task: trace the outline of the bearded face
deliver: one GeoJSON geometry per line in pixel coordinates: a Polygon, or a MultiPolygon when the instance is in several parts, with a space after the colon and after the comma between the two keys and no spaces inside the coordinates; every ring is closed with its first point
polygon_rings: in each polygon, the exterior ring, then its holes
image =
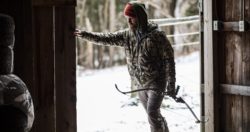
{"type": "Polygon", "coordinates": [[[138,22],[137,18],[129,17],[127,17],[127,20],[130,30],[135,31],[136,30],[138,26],[138,22]]]}

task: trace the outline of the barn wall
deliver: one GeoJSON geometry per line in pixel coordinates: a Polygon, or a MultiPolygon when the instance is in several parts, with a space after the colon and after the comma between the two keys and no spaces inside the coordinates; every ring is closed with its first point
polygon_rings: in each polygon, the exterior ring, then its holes
{"type": "Polygon", "coordinates": [[[0,13],[5,13],[10,15],[14,18],[16,25],[15,35],[16,39],[14,53],[15,51],[15,64],[14,73],[21,77],[23,81],[27,84],[33,98],[35,109],[35,119],[33,127],[31,131],[34,132],[76,132],[76,55],[75,38],[73,35],[75,24],[75,8],[76,0],[1,0],[0,5],[0,13]]]}
{"type": "MultiPolygon", "coordinates": [[[[241,86],[250,86],[250,46],[249,35],[250,35],[248,31],[243,32],[235,31],[229,31],[225,32],[221,32],[220,36],[218,41],[219,49],[221,56],[219,56],[220,74],[220,84],[227,84],[236,86],[240,85],[241,86]]],[[[249,95],[238,95],[231,93],[223,93],[221,97],[221,109],[220,113],[221,117],[221,131],[232,132],[246,132],[250,131],[250,117],[248,116],[250,111],[249,103],[250,99],[249,95]]],[[[239,21],[244,19],[249,21],[250,17],[250,13],[249,8],[250,5],[249,0],[245,0],[245,4],[244,6],[241,0],[223,0],[218,2],[217,6],[221,9],[218,13],[218,19],[222,21],[239,21]]],[[[235,89],[241,90],[240,88],[232,87],[235,89]]]]}
{"type": "MultiPolygon", "coordinates": [[[[249,132],[250,130],[250,85],[250,37],[249,39],[250,31],[249,25],[250,17],[250,0],[222,0],[218,1],[214,0],[206,3],[212,4],[211,10],[206,10],[204,23],[206,23],[206,18],[210,17],[214,23],[214,20],[219,21],[218,30],[215,30],[215,25],[211,24],[203,27],[208,30],[203,32],[205,36],[207,32],[211,37],[204,36],[205,40],[205,67],[205,84],[207,84],[205,87],[205,96],[206,94],[205,103],[206,115],[211,118],[212,116],[212,120],[206,124],[206,132],[214,131],[219,132],[249,132]],[[243,21],[246,23],[244,32],[240,30],[239,21],[243,21]],[[214,68],[219,70],[217,76],[214,68]],[[214,75],[209,75],[209,71],[214,75]],[[213,65],[206,66],[206,64],[211,64],[213,65]],[[206,41],[211,41],[210,43],[206,41]]],[[[210,23],[211,20],[207,19],[210,23]]]]}
{"type": "Polygon", "coordinates": [[[46,0],[45,4],[42,3],[31,6],[33,7],[33,32],[34,38],[33,42],[36,46],[35,50],[37,63],[36,63],[38,83],[39,90],[40,91],[36,92],[38,100],[38,109],[37,111],[39,116],[37,119],[38,124],[35,131],[68,132],[76,132],[76,63],[76,55],[75,38],[73,35],[75,24],[75,7],[71,5],[47,5],[46,0]]]}

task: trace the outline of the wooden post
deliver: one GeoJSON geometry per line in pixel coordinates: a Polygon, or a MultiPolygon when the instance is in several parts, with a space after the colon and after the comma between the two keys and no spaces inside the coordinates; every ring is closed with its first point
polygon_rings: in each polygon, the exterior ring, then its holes
{"type": "Polygon", "coordinates": [[[218,114],[219,114],[217,106],[219,102],[217,102],[218,86],[217,88],[218,83],[217,74],[217,64],[216,55],[217,51],[216,42],[216,36],[213,31],[213,2],[217,2],[214,0],[204,0],[204,51],[204,71],[205,89],[204,87],[205,95],[205,117],[209,119],[205,124],[205,132],[219,132],[219,127],[218,114]]]}
{"type": "Polygon", "coordinates": [[[56,132],[76,132],[76,75],[76,51],[75,38],[73,34],[75,26],[75,10],[74,6],[61,6],[57,7],[54,7],[55,13],[55,66],[56,94],[56,132]]]}
{"type": "Polygon", "coordinates": [[[34,96],[35,102],[35,110],[36,108],[35,115],[36,117],[33,129],[33,131],[38,132],[56,132],[55,123],[56,118],[55,113],[56,106],[55,108],[55,82],[54,75],[55,71],[54,52],[53,19],[53,8],[47,7],[34,7],[33,18],[34,27],[33,32],[34,42],[32,43],[36,45],[35,53],[36,51],[36,56],[35,69],[37,74],[37,78],[38,78],[34,96]]]}
{"type": "MultiPolygon", "coordinates": [[[[205,112],[204,91],[204,26],[203,9],[203,1],[205,0],[199,0],[199,8],[200,28],[200,32],[199,36],[200,42],[200,108],[201,106],[200,110],[200,114],[201,120],[205,120],[205,112]]],[[[200,126],[200,130],[201,132],[205,132],[205,123],[201,123],[200,126]]]]}

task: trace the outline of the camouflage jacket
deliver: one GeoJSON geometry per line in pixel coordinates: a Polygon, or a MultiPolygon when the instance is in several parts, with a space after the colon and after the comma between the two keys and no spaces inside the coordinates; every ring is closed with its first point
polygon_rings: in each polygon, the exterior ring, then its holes
{"type": "Polygon", "coordinates": [[[174,90],[175,86],[175,71],[174,52],[164,32],[159,30],[157,25],[153,23],[149,23],[147,33],[138,40],[135,34],[130,30],[124,30],[118,31],[114,33],[98,33],[83,31],[81,33],[82,38],[96,43],[97,44],[108,46],[115,46],[124,47],[127,61],[128,69],[131,78],[135,78],[139,85],[143,88],[156,88],[160,90],[165,90],[167,82],[169,84],[167,88],[168,92],[174,90]]]}
{"type": "Polygon", "coordinates": [[[8,74],[10,75],[0,75],[0,105],[9,105],[17,108],[24,112],[27,117],[27,128],[26,126],[25,132],[28,132],[31,128],[33,123],[34,117],[34,109],[32,100],[29,92],[26,86],[20,78],[13,74],[8,74]]]}

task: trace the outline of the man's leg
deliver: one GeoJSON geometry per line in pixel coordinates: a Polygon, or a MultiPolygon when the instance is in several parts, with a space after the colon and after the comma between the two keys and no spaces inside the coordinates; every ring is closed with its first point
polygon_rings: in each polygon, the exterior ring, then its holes
{"type": "Polygon", "coordinates": [[[141,102],[143,106],[147,113],[147,106],[148,98],[147,91],[141,91],[137,93],[139,94],[138,95],[141,102]]]}
{"type": "Polygon", "coordinates": [[[161,94],[154,91],[148,91],[148,101],[146,106],[147,106],[146,110],[147,108],[148,119],[150,124],[151,130],[151,132],[169,132],[166,121],[165,120],[162,116],[160,112],[160,106],[161,106],[164,95],[161,94]]]}

